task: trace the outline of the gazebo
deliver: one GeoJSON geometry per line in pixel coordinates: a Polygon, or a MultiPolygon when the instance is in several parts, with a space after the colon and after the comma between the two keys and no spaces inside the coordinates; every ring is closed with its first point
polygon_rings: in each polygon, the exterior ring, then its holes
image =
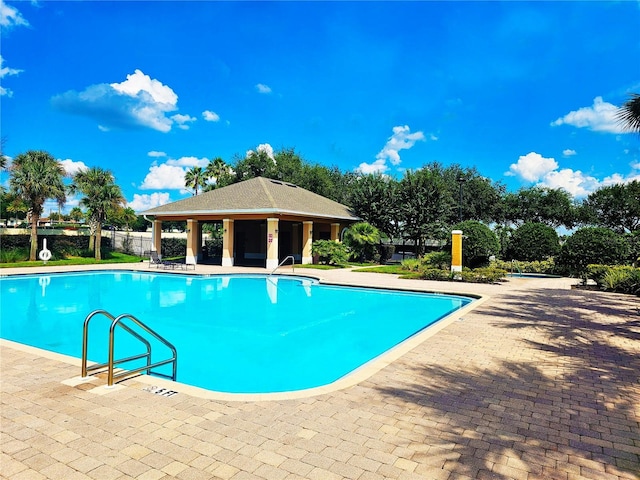
{"type": "Polygon", "coordinates": [[[274,270],[287,256],[293,256],[296,263],[307,264],[312,263],[311,245],[314,240],[329,240],[340,241],[342,230],[360,219],[346,206],[290,183],[262,177],[258,177],[141,212],[153,224],[152,249],[160,252],[162,221],[186,221],[187,242],[186,263],[198,263],[202,258],[202,223],[207,222],[223,222],[222,266],[244,265],[249,266],[261,266],[274,270]]]}

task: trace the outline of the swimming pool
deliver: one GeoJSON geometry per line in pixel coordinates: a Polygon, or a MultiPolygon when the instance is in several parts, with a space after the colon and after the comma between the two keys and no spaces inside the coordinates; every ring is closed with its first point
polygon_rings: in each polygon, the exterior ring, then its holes
{"type": "MultiPolygon", "coordinates": [[[[104,271],[85,273],[19,276],[0,279],[0,338],[79,358],[81,354],[82,325],[87,314],[96,309],[104,309],[115,315],[130,312],[176,346],[178,353],[178,381],[210,390],[233,393],[260,393],[302,390],[328,384],[340,378],[473,300],[467,297],[324,285],[308,278],[283,276],[226,275],[202,276],[161,273],[104,271]]],[[[89,339],[89,360],[106,362],[109,319],[92,319],[89,339]]],[[[139,345],[124,335],[116,334],[116,356],[121,357],[140,351],[139,345]]]]}

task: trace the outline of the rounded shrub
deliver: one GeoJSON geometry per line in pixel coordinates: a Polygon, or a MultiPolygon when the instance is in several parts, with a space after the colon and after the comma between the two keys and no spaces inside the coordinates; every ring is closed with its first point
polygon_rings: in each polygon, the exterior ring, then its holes
{"type": "Polygon", "coordinates": [[[507,258],[511,260],[532,261],[543,260],[556,255],[560,252],[560,246],[558,234],[552,227],[541,223],[530,222],[522,225],[512,234],[507,251],[507,258]]]}
{"type": "Polygon", "coordinates": [[[628,255],[628,244],[624,237],[607,228],[595,227],[591,227],[578,230],[566,240],[556,261],[557,266],[565,273],[572,275],[581,276],[585,275],[589,264],[617,265],[624,263],[628,255]]]}
{"type": "MultiPolygon", "coordinates": [[[[463,252],[463,265],[470,268],[475,268],[489,263],[489,257],[498,253],[500,247],[498,239],[494,232],[487,226],[480,222],[476,221],[464,221],[454,226],[453,230],[461,230],[463,234],[462,248],[463,252]]],[[[451,247],[449,239],[449,250],[451,247]]]]}

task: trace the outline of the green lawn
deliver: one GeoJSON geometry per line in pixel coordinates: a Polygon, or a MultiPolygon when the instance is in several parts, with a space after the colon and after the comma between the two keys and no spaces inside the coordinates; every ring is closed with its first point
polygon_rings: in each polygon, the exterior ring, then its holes
{"type": "MultiPolygon", "coordinates": [[[[100,261],[96,261],[94,258],[80,257],[74,257],[61,260],[51,260],[46,263],[47,266],[80,265],[104,264],[127,263],[138,263],[143,260],[141,257],[117,252],[110,252],[107,257],[100,261]]],[[[39,261],[27,261],[8,263],[0,263],[0,268],[38,267],[44,265],[43,261],[37,260],[39,261]]]]}

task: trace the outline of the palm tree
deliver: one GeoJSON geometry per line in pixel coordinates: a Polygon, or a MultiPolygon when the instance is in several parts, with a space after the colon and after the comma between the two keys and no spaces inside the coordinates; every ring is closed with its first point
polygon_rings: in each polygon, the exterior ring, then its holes
{"type": "Polygon", "coordinates": [[[82,211],[79,207],[73,207],[70,212],[70,216],[73,221],[77,223],[84,217],[84,213],[82,211]]]}
{"type": "Polygon", "coordinates": [[[373,259],[376,248],[380,241],[380,237],[379,230],[374,226],[365,222],[360,222],[352,225],[345,231],[344,238],[344,243],[351,248],[353,254],[357,261],[361,262],[373,259]]]}
{"type": "Polygon", "coordinates": [[[121,221],[125,224],[125,230],[128,231],[131,224],[135,223],[137,219],[137,216],[134,210],[130,207],[126,207],[119,212],[119,216],[121,221]]]}
{"type": "Polygon", "coordinates": [[[6,136],[5,138],[4,136],[0,138],[0,170],[5,170],[7,167],[8,160],[4,153],[4,146],[6,142],[6,136]]]}
{"type": "Polygon", "coordinates": [[[195,192],[194,195],[198,195],[198,191],[199,187],[204,187],[206,184],[206,177],[205,172],[202,167],[195,166],[188,170],[185,174],[185,186],[189,188],[193,188],[195,192]]]}
{"type": "Polygon", "coordinates": [[[215,178],[216,187],[220,182],[221,178],[222,178],[229,173],[229,168],[222,158],[218,157],[210,161],[205,170],[205,173],[208,178],[215,178]]]}
{"type": "Polygon", "coordinates": [[[73,193],[81,193],[85,196],[80,200],[80,204],[88,209],[90,227],[95,240],[93,244],[94,254],[96,260],[101,260],[101,234],[102,224],[105,220],[109,210],[120,207],[125,204],[126,201],[119,186],[115,184],[115,179],[113,175],[110,171],[97,167],[93,167],[79,172],[74,175],[72,184],[69,189],[73,193]]]}
{"type": "Polygon", "coordinates": [[[617,120],[622,124],[624,128],[636,133],[640,133],[640,94],[635,93],[631,93],[630,98],[623,106],[619,108],[616,114],[617,120]]]}
{"type": "Polygon", "coordinates": [[[13,193],[23,201],[27,207],[31,220],[31,240],[29,260],[35,262],[38,244],[37,231],[38,222],[43,211],[44,202],[50,198],[55,199],[60,205],[64,204],[66,198],[64,185],[62,180],[65,172],[61,164],[49,152],[32,150],[16,156],[13,160],[10,170],[10,187],[13,193]]]}

